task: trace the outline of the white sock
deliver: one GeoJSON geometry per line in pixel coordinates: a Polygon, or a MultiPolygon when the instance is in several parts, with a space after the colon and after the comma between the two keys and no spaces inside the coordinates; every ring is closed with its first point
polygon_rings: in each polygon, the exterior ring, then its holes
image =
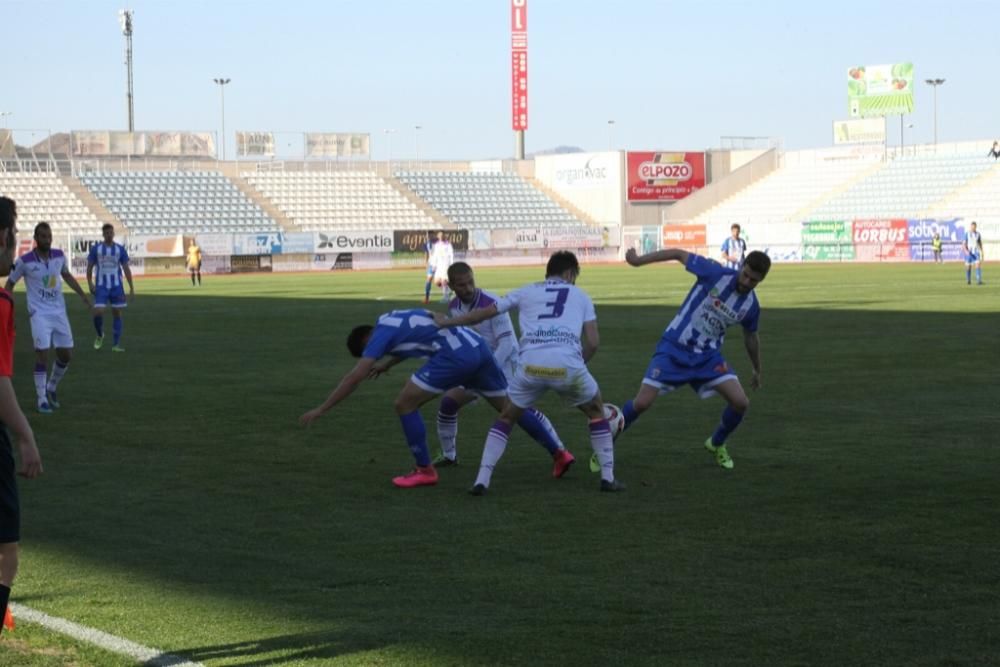
{"type": "Polygon", "coordinates": [[[485,487],[489,487],[493,471],[495,467],[505,450],[509,435],[498,429],[495,424],[490,430],[485,444],[480,467],[475,484],[482,484],[485,487]]]}
{"type": "Polygon", "coordinates": [[[448,458],[453,460],[457,458],[457,442],[458,420],[457,415],[444,415],[439,412],[437,419],[437,431],[443,454],[448,458]]]}
{"type": "Polygon", "coordinates": [[[46,402],[46,372],[44,371],[36,371],[33,375],[39,404],[46,402]]]}
{"type": "Polygon", "coordinates": [[[601,467],[601,479],[609,482],[614,481],[614,466],[613,441],[610,430],[606,420],[590,423],[590,431],[592,447],[597,457],[601,467]]]}
{"type": "Polygon", "coordinates": [[[59,383],[67,371],[68,369],[68,364],[63,364],[57,361],[53,366],[52,371],[47,383],[47,391],[56,391],[59,383]]]}

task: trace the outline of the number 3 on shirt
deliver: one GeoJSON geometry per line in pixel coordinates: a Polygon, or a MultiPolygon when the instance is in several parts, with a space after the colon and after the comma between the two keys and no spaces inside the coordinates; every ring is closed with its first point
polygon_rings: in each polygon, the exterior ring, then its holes
{"type": "Polygon", "coordinates": [[[545,288],[547,293],[552,292],[556,293],[556,297],[554,301],[546,302],[546,306],[551,308],[550,312],[538,315],[538,319],[552,319],[561,317],[564,311],[565,305],[568,299],[569,291],[568,287],[562,287],[558,288],[545,288]]]}

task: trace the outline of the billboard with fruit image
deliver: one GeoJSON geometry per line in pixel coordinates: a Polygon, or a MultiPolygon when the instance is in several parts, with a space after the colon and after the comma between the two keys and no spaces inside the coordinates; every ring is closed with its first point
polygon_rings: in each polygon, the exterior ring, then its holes
{"type": "Polygon", "coordinates": [[[912,113],[914,107],[913,94],[913,63],[898,63],[890,65],[857,66],[849,68],[847,72],[849,107],[849,115],[855,118],[912,113]]]}

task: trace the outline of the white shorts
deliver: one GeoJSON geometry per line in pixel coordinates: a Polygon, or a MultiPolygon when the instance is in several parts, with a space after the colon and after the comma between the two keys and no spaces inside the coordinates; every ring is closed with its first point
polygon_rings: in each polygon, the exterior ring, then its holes
{"type": "Polygon", "coordinates": [[[434,281],[439,284],[446,283],[448,280],[448,276],[447,267],[436,269],[434,275],[434,281]]]}
{"type": "Polygon", "coordinates": [[[35,350],[46,350],[52,348],[74,348],[74,343],[70,326],[65,314],[39,314],[30,317],[30,325],[35,350]]]}
{"type": "Polygon", "coordinates": [[[531,407],[548,391],[552,390],[575,407],[591,401],[599,391],[598,384],[586,367],[553,367],[524,364],[518,367],[508,388],[508,394],[512,403],[523,410],[531,407]]]}

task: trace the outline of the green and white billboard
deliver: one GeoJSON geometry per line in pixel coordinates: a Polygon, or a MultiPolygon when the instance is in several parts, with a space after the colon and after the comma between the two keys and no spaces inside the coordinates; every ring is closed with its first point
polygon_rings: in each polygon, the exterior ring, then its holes
{"type": "Polygon", "coordinates": [[[913,63],[899,63],[890,65],[859,66],[848,68],[847,73],[849,108],[849,115],[854,118],[880,116],[912,113],[914,107],[913,94],[913,63]]]}

